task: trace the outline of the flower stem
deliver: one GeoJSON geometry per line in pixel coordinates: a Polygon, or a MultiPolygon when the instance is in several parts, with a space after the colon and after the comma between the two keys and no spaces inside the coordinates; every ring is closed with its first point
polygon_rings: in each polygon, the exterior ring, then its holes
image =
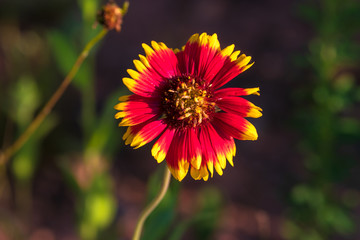
{"type": "Polygon", "coordinates": [[[157,197],[145,208],[141,214],[136,226],[134,234],[132,240],[140,240],[140,238],[142,231],[144,223],[147,218],[159,204],[164,197],[168,189],[171,177],[171,174],[168,168],[166,167],[162,185],[161,189],[157,197]]]}
{"type": "Polygon", "coordinates": [[[2,153],[0,151],[0,165],[5,164],[11,156],[13,156],[26,142],[29,138],[40,125],[48,114],[49,114],[54,106],[63,94],[66,89],[71,82],[78,71],[83,62],[84,61],[95,44],[105,36],[108,31],[109,30],[103,29],[100,33],[90,40],[81,53],[72,68],[59,87],[55,92],[47,103],[21,136],[9,147],[2,153]]]}

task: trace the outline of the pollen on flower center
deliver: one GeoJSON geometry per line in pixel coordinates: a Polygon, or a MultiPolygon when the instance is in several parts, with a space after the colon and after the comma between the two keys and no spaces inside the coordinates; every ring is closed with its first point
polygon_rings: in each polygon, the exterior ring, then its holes
{"type": "Polygon", "coordinates": [[[212,92],[209,87],[206,86],[205,82],[196,78],[189,76],[185,77],[178,77],[170,79],[168,87],[164,90],[162,105],[164,112],[166,121],[173,127],[178,128],[195,127],[208,120],[215,111],[215,103],[211,101],[212,97],[212,92]]]}

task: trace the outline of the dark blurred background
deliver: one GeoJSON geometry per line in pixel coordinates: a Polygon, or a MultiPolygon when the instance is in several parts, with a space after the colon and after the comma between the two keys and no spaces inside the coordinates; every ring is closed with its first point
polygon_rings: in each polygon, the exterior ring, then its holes
{"type": "MultiPolygon", "coordinates": [[[[262,96],[251,96],[247,98],[263,109],[263,118],[249,120],[258,128],[259,140],[254,142],[237,141],[237,154],[234,160],[235,167],[227,166],[222,177],[217,175],[205,182],[193,180],[189,175],[180,183],[173,180],[168,194],[161,205],[148,219],[142,239],[212,239],[231,240],[284,239],[295,240],[360,239],[360,30],[360,2],[356,0],[318,0],[314,1],[276,0],[209,0],[155,1],[135,0],[130,2],[129,12],[124,19],[121,32],[110,32],[85,61],[72,84],[38,130],[6,166],[0,166],[0,239],[63,240],[130,239],[139,213],[158,191],[165,164],[156,164],[150,153],[152,143],[136,150],[124,145],[122,138],[125,129],[117,127],[114,107],[118,97],[128,93],[121,80],[128,68],[134,68],[132,61],[143,53],[140,43],[148,43],[152,40],[165,42],[171,48],[180,48],[193,33],[217,33],[222,48],[234,43],[237,49],[252,57],[256,64],[226,86],[260,87],[262,96]]],[[[58,0],[46,1],[2,0],[0,7],[0,148],[5,149],[21,134],[60,84],[86,43],[100,30],[101,26],[94,27],[96,13],[105,2],[98,0],[58,0]]]]}

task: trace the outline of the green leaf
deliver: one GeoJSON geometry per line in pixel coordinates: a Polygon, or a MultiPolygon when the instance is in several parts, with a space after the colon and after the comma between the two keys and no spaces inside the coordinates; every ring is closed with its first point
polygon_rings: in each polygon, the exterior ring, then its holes
{"type": "MultiPolygon", "coordinates": [[[[61,71],[64,77],[69,73],[76,61],[80,53],[80,51],[74,44],[72,36],[67,36],[58,31],[52,31],[48,33],[47,37],[52,52],[53,52],[55,60],[61,71]]],[[[78,71],[73,80],[73,84],[77,87],[82,90],[86,90],[92,83],[92,71],[90,67],[91,66],[86,63],[85,59],[78,71]]]]}
{"type": "Polygon", "coordinates": [[[18,80],[13,88],[11,92],[12,104],[11,110],[8,114],[13,117],[14,121],[23,129],[27,126],[34,117],[34,113],[40,104],[40,95],[39,90],[33,77],[28,75],[22,75],[18,80]]]}
{"type": "Polygon", "coordinates": [[[86,22],[93,22],[95,21],[95,17],[98,10],[98,1],[96,0],[78,0],[78,3],[82,12],[83,18],[86,22]]]}
{"type": "Polygon", "coordinates": [[[342,234],[347,234],[353,232],[355,226],[352,220],[349,216],[347,212],[345,210],[338,206],[332,205],[334,206],[326,206],[322,208],[321,215],[320,217],[323,223],[327,224],[329,228],[334,229],[339,233],[342,234]]]}

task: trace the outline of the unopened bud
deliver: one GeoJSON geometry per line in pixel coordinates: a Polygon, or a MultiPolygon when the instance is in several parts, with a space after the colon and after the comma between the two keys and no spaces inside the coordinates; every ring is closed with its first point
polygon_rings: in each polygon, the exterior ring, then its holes
{"type": "Polygon", "coordinates": [[[119,32],[121,29],[122,19],[127,10],[128,5],[128,1],[124,3],[123,9],[122,9],[115,3],[111,1],[102,7],[102,10],[98,13],[97,18],[98,22],[102,25],[107,29],[110,30],[114,29],[119,32]]]}

